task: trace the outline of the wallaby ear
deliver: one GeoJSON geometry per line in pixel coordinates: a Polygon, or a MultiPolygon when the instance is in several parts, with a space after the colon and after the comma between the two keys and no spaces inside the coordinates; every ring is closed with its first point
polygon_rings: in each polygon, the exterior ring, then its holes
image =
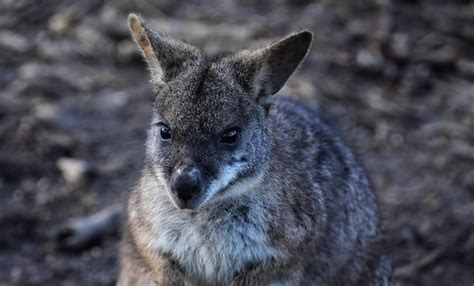
{"type": "Polygon", "coordinates": [[[202,57],[200,52],[197,48],[193,46],[172,38],[160,35],[150,29],[143,18],[134,14],[130,14],[128,18],[128,22],[131,33],[135,41],[139,47],[147,63],[150,70],[153,82],[159,85],[171,80],[181,73],[189,68],[191,64],[201,59],[202,57]]]}
{"type": "Polygon", "coordinates": [[[310,46],[312,39],[312,33],[308,31],[302,31],[300,32],[291,34],[279,40],[272,43],[266,47],[253,51],[243,51],[237,54],[236,58],[239,63],[237,68],[243,68],[244,77],[239,78],[244,81],[244,85],[250,88],[252,93],[256,96],[257,101],[266,96],[276,94],[283,86],[298,66],[305,56],[310,46]]]}

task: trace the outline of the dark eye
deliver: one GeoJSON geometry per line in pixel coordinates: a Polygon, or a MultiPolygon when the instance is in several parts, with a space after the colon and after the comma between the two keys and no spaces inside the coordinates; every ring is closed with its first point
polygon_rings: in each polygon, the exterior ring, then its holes
{"type": "Polygon", "coordinates": [[[221,138],[221,142],[228,145],[232,145],[236,144],[239,140],[240,135],[240,131],[239,128],[232,128],[227,130],[222,134],[221,138]]]}
{"type": "Polygon", "coordinates": [[[170,139],[171,139],[171,132],[170,128],[165,125],[166,124],[159,122],[161,123],[156,124],[160,131],[160,135],[162,140],[166,141],[170,139]]]}

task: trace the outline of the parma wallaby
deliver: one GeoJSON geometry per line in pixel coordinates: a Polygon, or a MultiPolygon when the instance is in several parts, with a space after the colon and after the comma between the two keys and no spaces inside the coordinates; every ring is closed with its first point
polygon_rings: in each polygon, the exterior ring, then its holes
{"type": "Polygon", "coordinates": [[[376,199],[364,172],[344,143],[318,116],[317,112],[292,99],[274,95],[279,91],[305,56],[312,40],[312,33],[305,31],[291,34],[260,49],[244,50],[209,60],[194,46],[156,33],[139,17],[133,14],[128,17],[131,32],[149,67],[154,91],[153,113],[146,146],[146,159],[141,178],[129,197],[125,235],[121,251],[119,285],[390,285],[391,264],[384,252],[376,199]]]}

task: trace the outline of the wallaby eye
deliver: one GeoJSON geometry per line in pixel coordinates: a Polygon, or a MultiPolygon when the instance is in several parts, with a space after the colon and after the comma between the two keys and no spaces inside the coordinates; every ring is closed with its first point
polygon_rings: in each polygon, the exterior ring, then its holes
{"type": "Polygon", "coordinates": [[[228,145],[232,145],[236,144],[239,140],[240,134],[240,129],[238,128],[232,128],[227,130],[222,134],[221,138],[221,142],[228,145]]]}
{"type": "Polygon", "coordinates": [[[159,128],[160,132],[161,139],[164,141],[171,139],[171,132],[170,128],[165,125],[165,124],[161,122],[156,124],[156,126],[159,128]]]}

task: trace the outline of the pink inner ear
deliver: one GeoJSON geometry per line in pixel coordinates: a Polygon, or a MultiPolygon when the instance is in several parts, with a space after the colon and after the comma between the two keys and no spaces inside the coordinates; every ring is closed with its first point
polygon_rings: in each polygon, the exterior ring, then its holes
{"type": "Polygon", "coordinates": [[[129,17],[129,27],[131,31],[133,37],[135,41],[139,47],[148,65],[152,78],[152,82],[158,85],[162,84],[163,79],[163,72],[160,64],[155,53],[154,53],[149,36],[146,31],[143,21],[135,14],[131,14],[129,17]]]}

